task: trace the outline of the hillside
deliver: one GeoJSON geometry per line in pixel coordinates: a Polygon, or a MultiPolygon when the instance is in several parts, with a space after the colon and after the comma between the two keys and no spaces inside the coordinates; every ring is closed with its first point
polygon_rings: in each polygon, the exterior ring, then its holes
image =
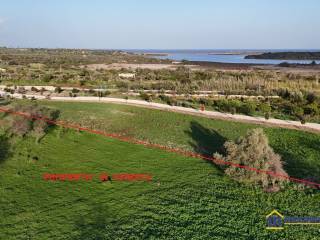
{"type": "MultiPolygon", "coordinates": [[[[286,190],[272,194],[263,192],[260,188],[236,182],[227,177],[211,163],[200,159],[186,157],[160,150],[123,142],[97,135],[54,127],[37,145],[32,137],[20,138],[2,138],[2,146],[11,145],[15,151],[2,160],[0,165],[1,199],[0,227],[5,230],[0,232],[0,239],[111,239],[229,239],[235,236],[239,239],[289,239],[293,236],[300,239],[312,239],[318,236],[318,227],[294,227],[278,232],[268,232],[265,228],[265,216],[275,208],[287,215],[320,215],[318,205],[320,194],[314,190],[297,190],[295,184],[290,185],[286,190]],[[147,173],[153,176],[152,182],[101,182],[98,175],[102,173],[147,173]],[[49,182],[42,179],[43,173],[86,173],[95,175],[93,181],[59,182],[49,182]]],[[[245,133],[247,129],[257,127],[253,125],[220,121],[173,113],[109,104],[43,102],[43,104],[61,110],[60,119],[67,120],[110,132],[120,133],[133,137],[167,145],[209,153],[219,150],[226,139],[233,139],[245,133]]],[[[272,145],[284,158],[287,170],[292,176],[305,177],[311,174],[319,177],[319,135],[275,128],[265,128],[272,145]]]]}

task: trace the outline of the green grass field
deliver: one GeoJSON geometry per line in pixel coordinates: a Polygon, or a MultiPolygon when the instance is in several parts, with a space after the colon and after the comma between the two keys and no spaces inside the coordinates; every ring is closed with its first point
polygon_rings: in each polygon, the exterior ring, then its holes
{"type": "MultiPolygon", "coordinates": [[[[79,123],[83,126],[111,133],[116,133],[172,147],[195,151],[204,154],[211,155],[215,152],[221,150],[225,141],[230,139],[233,140],[241,136],[245,135],[248,129],[263,127],[260,125],[248,124],[210,119],[157,110],[152,110],[129,106],[110,104],[84,103],[48,102],[43,102],[44,105],[50,106],[61,110],[61,119],[79,123]]],[[[269,138],[270,143],[277,153],[279,153],[287,164],[286,169],[291,176],[316,179],[320,181],[320,135],[304,132],[292,130],[268,127],[264,129],[269,138]]]]}
{"type": "MultiPolygon", "coordinates": [[[[320,198],[319,192],[315,190],[296,191],[294,185],[290,185],[286,190],[272,194],[264,193],[260,188],[237,183],[227,177],[211,163],[198,159],[184,157],[176,154],[127,143],[92,134],[70,130],[61,133],[58,128],[53,128],[38,145],[33,138],[1,138],[0,191],[0,239],[170,239],[317,239],[320,233],[319,226],[291,226],[282,231],[272,232],[265,229],[265,217],[271,210],[276,209],[287,216],[320,216],[319,202],[320,198]],[[100,182],[98,176],[102,172],[112,173],[147,173],[153,176],[153,182],[100,182]],[[94,181],[66,182],[47,182],[42,179],[42,173],[88,173],[95,174],[94,181]],[[6,155],[7,143],[11,145],[6,155]],[[40,160],[34,161],[35,156],[40,160]]],[[[225,139],[233,139],[243,134],[255,125],[219,121],[166,112],[109,104],[42,102],[61,110],[61,119],[72,120],[95,128],[124,134],[141,139],[209,154],[220,149],[225,139]]],[[[286,168],[290,174],[298,177],[319,176],[320,136],[296,131],[272,128],[265,128],[271,144],[284,158],[287,163],[286,168]]]]}

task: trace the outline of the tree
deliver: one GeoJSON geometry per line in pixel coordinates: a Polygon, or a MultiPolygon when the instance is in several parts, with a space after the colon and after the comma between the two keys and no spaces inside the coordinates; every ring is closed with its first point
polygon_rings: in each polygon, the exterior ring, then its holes
{"type": "Polygon", "coordinates": [[[63,91],[61,87],[59,86],[55,88],[54,92],[59,94],[60,93],[63,91]]]}
{"type": "Polygon", "coordinates": [[[269,112],[271,111],[271,107],[269,103],[261,103],[259,106],[260,111],[264,113],[269,112]]]}
{"type": "Polygon", "coordinates": [[[307,100],[309,104],[313,103],[317,100],[317,96],[314,94],[316,93],[310,92],[306,95],[306,100],[307,100]]]}
{"type": "Polygon", "coordinates": [[[255,103],[252,101],[248,101],[243,105],[241,107],[241,112],[247,115],[253,115],[256,110],[256,106],[257,107],[255,103]]]}
{"type": "Polygon", "coordinates": [[[36,142],[39,143],[40,139],[45,136],[48,126],[47,122],[46,122],[42,120],[37,120],[33,122],[33,134],[34,134],[36,138],[36,142]]]}
{"type": "Polygon", "coordinates": [[[52,109],[40,106],[36,104],[32,104],[30,105],[17,105],[13,107],[13,112],[22,112],[30,116],[33,120],[24,117],[18,116],[11,116],[11,132],[16,135],[23,137],[28,134],[31,133],[36,137],[36,141],[39,142],[42,137],[45,136],[50,125],[54,124],[44,120],[48,120],[52,121],[56,120],[59,116],[59,110],[52,109]],[[42,117],[44,119],[38,119],[42,117]]]}
{"type": "Polygon", "coordinates": [[[303,108],[302,108],[298,106],[293,106],[292,110],[292,114],[299,118],[299,119],[303,118],[304,114],[304,112],[303,108]]]}
{"type": "MultiPolygon", "coordinates": [[[[283,164],[280,155],[276,154],[269,145],[268,140],[262,129],[249,130],[245,137],[241,137],[235,142],[229,141],[224,144],[226,151],[226,155],[223,159],[227,162],[238,164],[265,171],[270,171],[277,175],[281,175],[288,178],[288,175],[283,168],[283,164]]],[[[278,191],[287,180],[286,178],[280,178],[269,174],[252,171],[230,165],[225,169],[225,173],[234,179],[240,182],[259,184],[267,191],[278,191]]]]}
{"type": "Polygon", "coordinates": [[[25,118],[21,117],[17,116],[19,117],[15,117],[12,122],[11,129],[12,133],[14,134],[22,137],[26,135],[31,129],[32,128],[31,121],[25,118]]]}

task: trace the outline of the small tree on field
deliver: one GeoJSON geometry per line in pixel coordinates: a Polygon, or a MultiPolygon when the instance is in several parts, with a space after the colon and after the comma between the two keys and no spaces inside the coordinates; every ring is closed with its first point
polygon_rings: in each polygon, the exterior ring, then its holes
{"type": "Polygon", "coordinates": [[[23,137],[24,136],[31,130],[32,126],[31,121],[26,119],[22,117],[15,117],[12,122],[11,126],[11,130],[13,134],[23,137]]]}
{"type": "Polygon", "coordinates": [[[34,134],[36,138],[36,142],[39,143],[40,140],[45,136],[48,126],[48,125],[45,121],[39,120],[37,120],[33,122],[33,134],[34,134]]]}
{"type": "MultiPolygon", "coordinates": [[[[255,129],[249,131],[245,137],[239,138],[236,142],[230,141],[225,143],[226,154],[225,161],[247,166],[257,169],[271,172],[277,175],[288,177],[288,175],[283,168],[283,164],[279,155],[275,153],[268,143],[268,140],[262,129],[255,129]]],[[[225,173],[234,179],[240,182],[252,183],[260,185],[267,191],[278,191],[286,180],[286,178],[280,178],[270,174],[262,173],[245,169],[230,165],[225,169],[225,173]]]]}

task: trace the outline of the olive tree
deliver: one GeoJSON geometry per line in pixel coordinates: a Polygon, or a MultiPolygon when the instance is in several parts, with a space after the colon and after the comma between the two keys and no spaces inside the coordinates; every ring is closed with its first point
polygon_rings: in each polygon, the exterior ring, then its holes
{"type": "Polygon", "coordinates": [[[232,163],[225,168],[225,173],[237,181],[242,182],[261,185],[266,191],[278,191],[287,180],[288,175],[283,168],[283,164],[280,155],[276,154],[269,145],[268,140],[262,129],[249,130],[245,137],[241,137],[235,141],[229,141],[224,144],[226,155],[223,159],[224,161],[232,163]],[[238,167],[236,165],[248,166],[255,169],[262,170],[263,172],[249,170],[244,168],[238,167]],[[270,172],[270,174],[266,174],[266,172],[270,172]]]}

